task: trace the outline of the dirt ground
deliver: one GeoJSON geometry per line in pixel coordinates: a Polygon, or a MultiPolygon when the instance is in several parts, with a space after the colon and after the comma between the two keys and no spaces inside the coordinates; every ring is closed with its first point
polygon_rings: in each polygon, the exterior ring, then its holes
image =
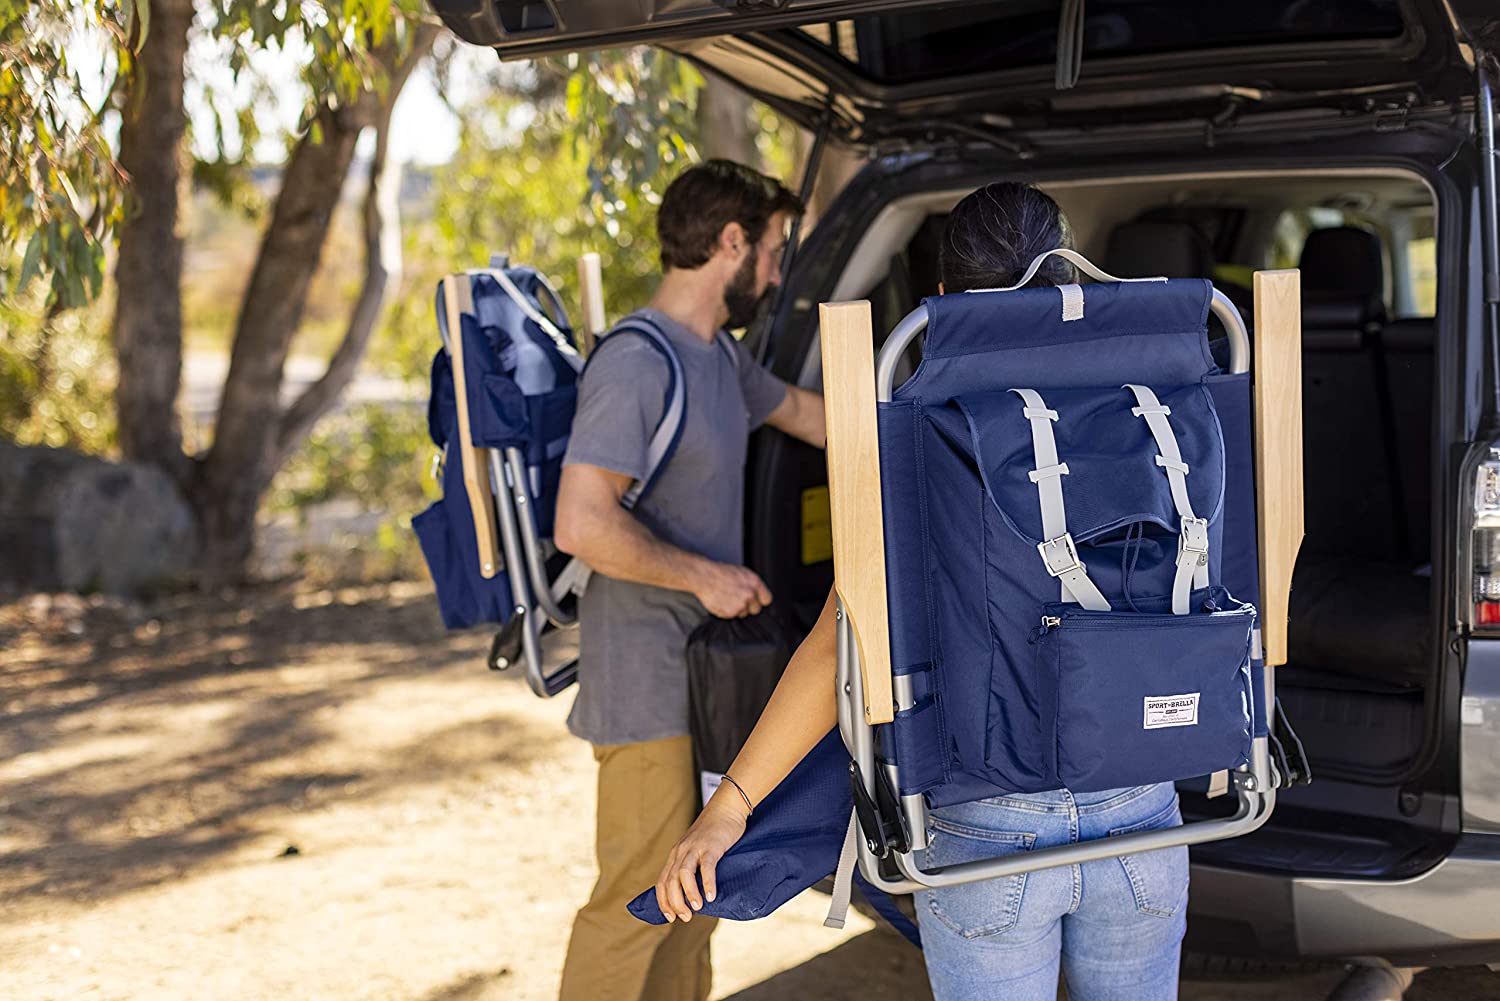
{"type": "MultiPolygon", "coordinates": [[[[215,596],[178,596],[143,605],[32,595],[0,604],[0,995],[6,1001],[97,999],[399,999],[403,1001],[540,1001],[554,997],[570,921],[592,885],[592,759],[562,726],[571,697],[538,701],[520,680],[483,670],[484,637],[445,635],[425,584],[399,583],[324,590],[292,583],[215,596]]],[[[930,998],[919,953],[857,913],[842,932],[820,926],[826,899],[809,892],[763,922],[721,924],[714,937],[716,997],[747,1001],[930,998]]],[[[1185,984],[1183,997],[1199,1001],[1319,998],[1342,973],[1332,967],[1274,981],[1185,984]]],[[[1484,970],[1425,974],[1410,996],[1418,1001],[1500,998],[1500,980],[1484,970]]]]}

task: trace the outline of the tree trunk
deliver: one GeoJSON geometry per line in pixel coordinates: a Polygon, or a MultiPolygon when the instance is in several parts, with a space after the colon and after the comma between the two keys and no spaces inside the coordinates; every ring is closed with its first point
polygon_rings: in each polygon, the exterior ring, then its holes
{"type": "Polygon", "coordinates": [[[208,586],[243,579],[254,544],[255,519],[260,499],[283,460],[349,381],[380,312],[388,277],[381,236],[383,164],[373,165],[366,206],[367,254],[375,250],[346,335],[325,376],[285,415],[280,401],[284,368],[361,130],[370,125],[388,125],[390,113],[409,74],[432,43],[433,32],[423,30],[411,54],[397,63],[391,53],[389,86],[382,95],[370,94],[336,111],[325,108],[317,117],[321,142],[309,135],[297,143],[283,171],[281,185],[241,308],[211,448],[194,483],[191,499],[201,521],[203,583],[208,586]],[[377,238],[369,240],[372,212],[377,238]]]}
{"type": "Polygon", "coordinates": [[[389,133],[396,100],[414,68],[435,42],[438,32],[434,26],[419,27],[410,53],[391,75],[390,91],[375,115],[375,145],[363,209],[365,264],[364,278],[343,337],[324,374],[289,407],[279,426],[272,464],[278,469],[304,440],[319,418],[335,403],[353,377],[385,305],[388,290],[399,284],[403,267],[399,207],[402,165],[389,160],[389,133]]]}
{"type": "Polygon", "coordinates": [[[131,181],[130,215],[121,226],[116,270],[117,300],[112,332],[119,370],[116,398],[120,444],[124,457],[163,467],[180,486],[186,486],[191,466],[182,450],[181,429],[176,410],[182,363],[181,281],[183,241],[178,228],[182,138],[187,123],[183,104],[185,76],[184,63],[193,8],[191,0],[150,0],[150,31],[133,66],[121,122],[119,162],[131,181]]]}
{"type": "Polygon", "coordinates": [[[711,73],[705,75],[705,82],[697,97],[696,117],[699,133],[699,147],[704,159],[721,158],[732,160],[753,167],[759,167],[760,157],[754,142],[754,134],[750,126],[751,99],[743,90],[711,73]]]}

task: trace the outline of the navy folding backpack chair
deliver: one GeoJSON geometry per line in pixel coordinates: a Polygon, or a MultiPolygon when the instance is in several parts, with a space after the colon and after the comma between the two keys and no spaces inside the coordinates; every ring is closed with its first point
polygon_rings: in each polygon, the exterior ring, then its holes
{"type": "MultiPolygon", "coordinates": [[[[718,865],[720,896],[703,913],[734,918],[760,916],[837,869],[831,924],[839,924],[855,863],[870,888],[896,894],[1247,834],[1269,819],[1278,785],[1307,773],[1273,734],[1274,680],[1262,659],[1249,342],[1240,313],[1208,280],[1114,279],[1072,251],[1057,251],[1095,280],[1092,284],[1026,289],[1044,254],[1014,288],[931,297],[899,323],[881,348],[873,387],[887,622],[851,605],[838,587],[838,741],[819,744],[750,818],[746,834],[718,865]],[[1235,798],[1231,814],[1173,827],[940,867],[925,860],[929,809],[1012,793],[1099,790],[1174,781],[1235,798]],[[871,671],[885,670],[893,712],[887,723],[872,712],[871,671]],[[897,365],[914,338],[925,331],[922,360],[910,379],[895,387],[897,365]],[[1207,328],[1211,312],[1229,333],[1229,365],[1216,364],[1207,328]],[[860,662],[877,630],[888,630],[889,666],[860,662]],[[827,787],[836,769],[850,793],[819,808],[808,791],[827,787]]],[[[851,570],[839,548],[839,499],[860,485],[837,480],[834,404],[830,395],[830,474],[835,503],[835,570],[842,582],[851,570]]],[[[630,905],[642,920],[662,920],[650,890],[630,905]]],[[[824,313],[825,393],[836,388],[824,313]]]]}
{"type": "MultiPolygon", "coordinates": [[[[522,662],[530,688],[541,697],[555,696],[577,680],[576,596],[585,588],[591,571],[581,562],[558,552],[552,540],[558,486],[575,410],[578,382],[585,366],[557,292],[537,269],[511,265],[498,254],[489,267],[446,276],[437,286],[436,311],[442,345],[433,358],[428,419],[431,439],[441,450],[437,468],[444,496],[411,520],[433,579],[442,620],[452,630],[488,623],[499,626],[487,662],[499,671],[522,662]]],[[[661,353],[670,375],[664,415],[652,438],[646,478],[632,485],[621,504],[632,508],[648,490],[676,447],[688,405],[680,363],[666,336],[638,318],[618,327],[611,335],[638,334],[661,353]]]]}

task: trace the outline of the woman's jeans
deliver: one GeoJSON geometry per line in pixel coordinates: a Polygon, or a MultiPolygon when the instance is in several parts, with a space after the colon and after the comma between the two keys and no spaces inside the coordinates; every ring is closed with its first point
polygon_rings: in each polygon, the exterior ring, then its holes
{"type": "MultiPolygon", "coordinates": [[[[1071,1001],[1171,1001],[1176,998],[1180,947],[1184,933],[1189,866],[1186,847],[1177,847],[915,893],[928,975],[937,1001],[1056,1001],[1059,965],[1066,979],[1071,1001]]],[[[944,865],[1180,825],[1177,796],[1171,783],[1074,795],[1066,790],[998,797],[931,811],[926,865],[944,865]]]]}

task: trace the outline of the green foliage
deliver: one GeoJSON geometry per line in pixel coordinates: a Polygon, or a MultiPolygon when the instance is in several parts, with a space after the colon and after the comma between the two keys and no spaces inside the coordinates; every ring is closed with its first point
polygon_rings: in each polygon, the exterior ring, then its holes
{"type": "Polygon", "coordinates": [[[587,174],[590,198],[596,210],[608,218],[614,206],[630,192],[660,184],[662,176],[674,173],[673,167],[696,159],[697,125],[695,111],[703,79],[693,66],[681,58],[653,48],[641,47],[569,56],[565,106],[559,122],[569,129],[573,155],[587,149],[587,174]]]}
{"type": "Polygon", "coordinates": [[[803,166],[799,139],[802,132],[794,122],[782,118],[767,105],[756,102],[752,105],[752,127],[755,133],[756,146],[762,161],[761,169],[795,190],[800,181],[803,166]]]}
{"type": "Polygon", "coordinates": [[[249,66],[249,56],[258,49],[300,46],[309,50],[303,67],[307,98],[298,132],[314,127],[313,118],[322,104],[336,108],[354,101],[364,93],[385,86],[384,74],[374,53],[388,46],[401,44],[418,17],[426,12],[421,0],[327,0],[321,3],[290,3],[279,0],[211,0],[213,34],[228,41],[228,66],[237,79],[249,66]]]}
{"type": "Polygon", "coordinates": [[[423,503],[423,497],[439,495],[429,475],[431,444],[427,434],[425,406],[363,404],[324,419],[299,452],[286,465],[275,480],[269,501],[272,510],[295,510],[342,497],[358,498],[367,510],[403,512],[423,503]]]}
{"type": "Polygon", "coordinates": [[[100,111],[86,104],[84,82],[67,49],[81,39],[102,40],[117,60],[126,60],[145,35],[147,0],[75,4],[60,0],[0,0],[0,258],[7,262],[0,274],[0,295],[22,295],[38,277],[48,281],[47,302],[75,307],[98,295],[102,286],[106,237],[121,217],[120,176],[100,122],[100,111]]]}
{"type": "Polygon", "coordinates": [[[361,511],[378,516],[373,529],[344,534],[331,546],[304,546],[297,556],[300,572],[314,579],[366,579],[422,576],[421,554],[409,529],[409,517],[441,494],[431,474],[432,446],[427,434],[425,406],[365,404],[324,419],[298,452],[276,476],[265,508],[273,517],[291,515],[305,527],[315,506],[354,499],[361,511]]]}
{"type": "Polygon", "coordinates": [[[574,323],[581,317],[576,278],[577,259],[587,251],[600,253],[606,306],[613,318],[645,303],[660,275],[654,213],[666,183],[693,157],[697,126],[690,111],[701,82],[688,64],[664,54],[619,50],[581,60],[541,62],[509,88],[485,94],[459,110],[462,119],[460,147],[451,163],[433,172],[431,217],[407,226],[403,289],[370,352],[374,364],[423,385],[435,347],[432,291],[446,272],[485,265],[492,253],[507,252],[513,260],[538,267],[557,285],[574,323]],[[674,130],[646,128],[650,141],[630,133],[597,103],[611,94],[633,101],[667,84],[674,130]],[[608,140],[596,118],[601,115],[616,123],[608,140]],[[648,82],[632,81],[632,73],[653,73],[648,82]],[[618,149],[600,146],[618,140],[618,149]]]}
{"type": "Polygon", "coordinates": [[[653,216],[664,183],[661,177],[619,189],[613,199],[601,199],[588,170],[588,155],[553,115],[538,112],[520,138],[505,135],[505,122],[525,113],[523,105],[496,101],[466,124],[462,145],[452,164],[439,176],[435,218],[442,254],[436,258],[452,268],[484,264],[491,252],[508,252],[514,260],[535,265],[562,287],[570,316],[580,316],[576,296],[576,261],[586,251],[600,252],[607,306],[614,315],[643,304],[659,275],[653,216]]]}
{"type": "MultiPolygon", "coordinates": [[[[697,99],[704,80],[688,61],[658,50],[637,47],[537,62],[534,73],[504,96],[487,95],[464,109],[460,148],[452,163],[435,175],[434,230],[419,235],[406,260],[431,263],[426,274],[414,276],[416,289],[394,313],[385,356],[411,377],[424,377],[431,352],[431,289],[443,272],[485,264],[492,252],[504,252],[543,271],[558,285],[571,318],[581,317],[576,294],[576,263],[584,252],[600,253],[606,311],[614,319],[646,302],[660,274],[654,215],[667,183],[698,157],[697,99]],[[423,331],[417,347],[403,348],[412,331],[423,331]]],[[[796,129],[763,106],[755,106],[754,121],[763,169],[790,176],[796,149],[796,129]]]]}
{"type": "Polygon", "coordinates": [[[107,319],[104,302],[71,312],[39,309],[44,292],[36,285],[21,302],[0,299],[0,434],[20,444],[71,448],[92,453],[105,452],[113,443],[115,428],[111,396],[114,379],[114,362],[105,334],[107,319]]]}
{"type": "MultiPolygon", "coordinates": [[[[0,259],[19,262],[0,273],[0,295],[20,295],[38,276],[49,280],[47,302],[71,309],[97,297],[102,290],[106,248],[123,216],[126,183],[110,143],[108,122],[116,90],[129,83],[130,62],[149,32],[149,0],[0,0],[0,259]],[[103,57],[106,70],[121,72],[101,101],[89,102],[90,90],[68,53],[72,50],[103,57]]],[[[251,53],[266,48],[303,48],[304,105],[299,132],[312,127],[319,105],[342,106],[386,84],[376,54],[387,47],[403,45],[424,9],[421,0],[345,0],[303,3],[280,0],[210,0],[199,13],[199,23],[225,45],[227,63],[236,82],[249,66],[251,53]]],[[[246,181],[250,147],[260,135],[254,101],[224,112],[220,96],[208,93],[217,156],[194,163],[193,178],[245,212],[255,212],[260,204],[246,181]],[[227,151],[225,122],[232,119],[241,143],[237,155],[227,151]]],[[[262,80],[254,90],[263,97],[267,87],[262,80]]]]}

